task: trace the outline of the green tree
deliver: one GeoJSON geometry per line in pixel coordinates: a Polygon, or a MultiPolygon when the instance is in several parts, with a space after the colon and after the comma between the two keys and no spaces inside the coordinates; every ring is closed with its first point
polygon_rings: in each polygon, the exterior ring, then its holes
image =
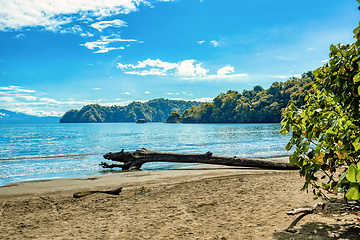
{"type": "Polygon", "coordinates": [[[309,185],[313,187],[314,195],[319,196],[324,195],[324,190],[331,193],[345,192],[345,200],[360,200],[360,194],[360,116],[359,112],[360,94],[360,71],[359,66],[360,48],[360,24],[354,31],[356,42],[350,45],[340,44],[330,46],[329,63],[314,71],[315,80],[313,85],[314,93],[306,97],[305,105],[299,108],[293,104],[289,105],[283,115],[281,133],[285,134],[291,132],[292,137],[286,147],[287,151],[294,147],[296,148],[290,158],[290,163],[300,166],[300,175],[306,179],[302,190],[308,189],[309,185]]]}

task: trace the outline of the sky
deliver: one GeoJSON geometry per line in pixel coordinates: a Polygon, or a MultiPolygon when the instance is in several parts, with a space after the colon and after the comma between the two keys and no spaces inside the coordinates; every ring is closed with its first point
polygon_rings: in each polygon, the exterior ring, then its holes
{"type": "Polygon", "coordinates": [[[40,116],[60,116],[70,109],[79,109],[86,104],[115,105],[125,105],[132,101],[145,101],[158,98],[205,101],[210,101],[222,92],[250,90],[257,84],[266,89],[275,81],[282,82],[324,65],[329,60],[329,48],[331,44],[350,44],[354,42],[353,29],[357,27],[360,19],[357,0],[304,0],[300,1],[278,0],[123,0],[0,0],[0,108],[40,116]]]}

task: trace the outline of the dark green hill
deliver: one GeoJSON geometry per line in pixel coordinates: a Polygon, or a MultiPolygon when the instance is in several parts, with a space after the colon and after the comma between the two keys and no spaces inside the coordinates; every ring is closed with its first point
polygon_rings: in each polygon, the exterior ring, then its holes
{"type": "Polygon", "coordinates": [[[155,99],[144,103],[140,102],[132,102],[126,106],[102,106],[97,104],[87,105],[80,110],[71,110],[65,113],[63,117],[60,119],[60,123],[80,123],[103,122],[135,122],[139,119],[144,119],[148,122],[165,122],[168,116],[173,112],[182,112],[191,107],[201,105],[200,102],[176,100],[170,100],[161,98],[159,99],[155,99]]]}
{"type": "Polygon", "coordinates": [[[289,103],[293,103],[297,106],[303,105],[305,96],[311,91],[314,78],[311,72],[303,74],[301,78],[292,78],[284,82],[274,82],[268,89],[264,89],[260,86],[256,86],[251,90],[245,90],[241,93],[236,91],[230,90],[225,94],[221,93],[210,103],[204,103],[198,107],[194,106],[186,110],[180,116],[179,112],[174,112],[168,117],[167,122],[172,123],[180,122],[185,123],[275,123],[280,122],[282,112],[289,103]]]}

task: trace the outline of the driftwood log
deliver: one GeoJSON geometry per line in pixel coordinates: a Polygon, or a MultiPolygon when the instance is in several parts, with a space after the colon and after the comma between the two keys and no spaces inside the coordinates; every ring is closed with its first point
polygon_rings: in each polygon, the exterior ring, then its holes
{"type": "Polygon", "coordinates": [[[123,151],[111,153],[113,152],[106,153],[103,157],[106,159],[118,162],[122,162],[124,164],[111,164],[103,162],[99,165],[105,168],[122,168],[122,170],[127,170],[140,169],[144,163],[151,162],[165,162],[188,163],[216,164],[219,165],[236,166],[255,167],[271,169],[276,169],[291,170],[298,169],[298,167],[289,163],[276,161],[269,159],[241,158],[226,156],[216,156],[209,152],[204,154],[160,152],[152,151],[146,148],[142,148],[141,150],[127,152],[123,151]]]}
{"type": "Polygon", "coordinates": [[[117,188],[112,190],[92,190],[80,192],[74,193],[73,196],[74,198],[78,198],[90,195],[96,193],[102,193],[114,195],[119,195],[121,193],[122,187],[117,188]]]}

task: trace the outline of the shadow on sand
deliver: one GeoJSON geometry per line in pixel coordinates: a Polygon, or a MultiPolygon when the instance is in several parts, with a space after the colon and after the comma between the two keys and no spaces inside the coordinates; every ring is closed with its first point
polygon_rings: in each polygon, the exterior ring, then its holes
{"type": "Polygon", "coordinates": [[[337,224],[328,224],[320,222],[314,222],[312,223],[307,223],[299,228],[294,232],[289,232],[285,231],[277,232],[273,234],[274,239],[287,239],[285,240],[294,239],[298,240],[301,239],[350,239],[348,240],[356,239],[360,239],[360,228],[354,226],[350,226],[344,229],[341,229],[341,225],[337,224]],[[333,237],[329,237],[330,234],[333,234],[333,237]]]}

